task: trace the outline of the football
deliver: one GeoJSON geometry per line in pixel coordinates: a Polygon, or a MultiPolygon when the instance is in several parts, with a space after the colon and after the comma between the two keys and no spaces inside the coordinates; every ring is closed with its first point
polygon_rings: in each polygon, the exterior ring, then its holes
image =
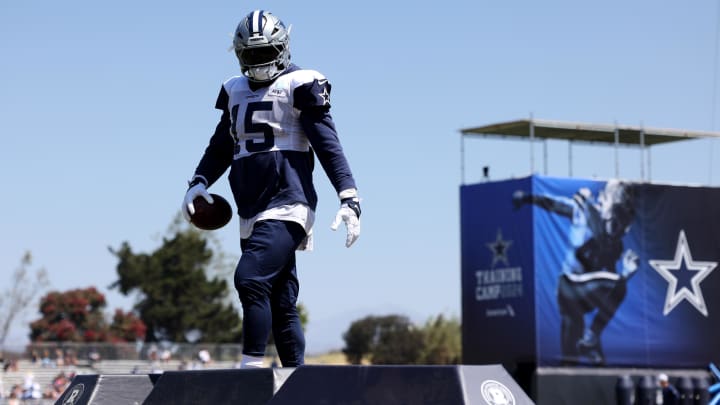
{"type": "Polygon", "coordinates": [[[227,200],[218,194],[210,194],[214,200],[213,204],[209,204],[204,198],[200,196],[195,198],[193,202],[195,213],[190,216],[191,223],[198,228],[204,230],[215,230],[223,227],[232,219],[232,210],[231,206],[227,200]]]}

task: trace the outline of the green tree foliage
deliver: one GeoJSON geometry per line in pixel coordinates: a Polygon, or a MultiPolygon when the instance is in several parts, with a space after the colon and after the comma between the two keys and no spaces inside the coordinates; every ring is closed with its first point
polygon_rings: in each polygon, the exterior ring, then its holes
{"type": "Polygon", "coordinates": [[[111,286],[126,295],[139,291],[139,298],[134,307],[143,321],[148,326],[147,341],[168,340],[178,342],[184,341],[186,331],[198,330],[202,333],[199,342],[214,342],[223,343],[240,341],[241,319],[235,308],[226,299],[229,293],[227,282],[216,277],[208,280],[206,271],[213,262],[213,251],[208,246],[208,241],[203,233],[190,229],[176,231],[172,236],[163,238],[162,246],[149,254],[141,253],[134,253],[129,244],[125,241],[118,250],[110,250],[118,259],[117,271],[119,279],[111,286]]]}
{"type": "Polygon", "coordinates": [[[353,364],[360,364],[364,358],[369,358],[373,364],[417,364],[420,360],[423,347],[423,336],[422,331],[416,328],[407,317],[399,315],[377,316],[369,316],[352,323],[349,328],[343,335],[345,342],[345,347],[343,351],[348,361],[353,364]]]}
{"type": "Polygon", "coordinates": [[[343,336],[345,343],[343,350],[347,360],[352,364],[361,364],[364,360],[376,364],[459,364],[461,357],[461,329],[459,320],[454,317],[447,319],[443,314],[432,318],[421,328],[414,326],[407,317],[399,315],[389,315],[387,316],[368,316],[353,322],[343,336]]]}
{"type": "Polygon", "coordinates": [[[30,337],[33,342],[103,342],[134,341],[136,337],[144,337],[145,327],[143,323],[132,314],[128,314],[118,310],[112,324],[108,324],[103,312],[106,305],[105,297],[94,286],[82,289],[74,289],[63,292],[53,291],[41,298],[39,311],[43,316],[30,324],[31,332],[30,337]]]}
{"type": "Polygon", "coordinates": [[[421,364],[459,364],[461,359],[461,325],[459,320],[455,317],[447,319],[441,314],[436,317],[429,319],[423,327],[424,345],[421,357],[421,364]]]}
{"type": "Polygon", "coordinates": [[[346,357],[347,361],[353,364],[361,364],[363,359],[371,353],[376,331],[376,317],[369,316],[362,319],[352,322],[348,330],[342,335],[345,342],[345,346],[342,350],[346,357]]]}
{"type": "Polygon", "coordinates": [[[372,364],[419,364],[423,347],[423,332],[414,326],[406,316],[392,315],[380,318],[378,325],[375,344],[374,344],[371,358],[372,364]]]}

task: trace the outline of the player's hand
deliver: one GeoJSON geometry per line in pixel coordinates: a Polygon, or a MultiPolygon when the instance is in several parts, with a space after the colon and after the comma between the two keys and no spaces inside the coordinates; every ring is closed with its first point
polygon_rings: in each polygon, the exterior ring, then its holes
{"type": "Polygon", "coordinates": [[[195,209],[193,201],[199,196],[201,196],[210,204],[214,203],[212,196],[208,192],[205,184],[201,182],[197,182],[188,189],[184,198],[183,203],[181,208],[183,215],[187,221],[190,221],[190,216],[195,213],[195,209]]]}
{"type": "Polygon", "coordinates": [[[622,276],[627,279],[634,274],[638,267],[638,256],[633,250],[629,249],[623,254],[623,269],[622,276]]]}
{"type": "Polygon", "coordinates": [[[525,193],[525,192],[521,190],[518,190],[513,193],[512,197],[513,207],[517,211],[522,205],[528,201],[529,197],[529,195],[525,193]]]}
{"type": "Polygon", "coordinates": [[[337,230],[341,222],[345,223],[347,230],[346,247],[350,247],[358,238],[360,234],[360,222],[359,218],[361,213],[360,205],[358,197],[351,197],[349,198],[345,198],[341,200],[341,205],[331,226],[331,230],[337,230]]]}

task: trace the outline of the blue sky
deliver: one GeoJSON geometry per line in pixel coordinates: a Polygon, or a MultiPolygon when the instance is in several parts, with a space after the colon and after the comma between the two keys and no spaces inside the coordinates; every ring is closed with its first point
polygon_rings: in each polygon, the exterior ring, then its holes
{"type": "MultiPolygon", "coordinates": [[[[48,269],[53,290],[96,286],[108,295],[108,309],[131,307],[132,300],[106,288],[116,279],[116,259],[107,250],[127,240],[136,252],[152,252],[179,209],[185,188],[219,116],[213,106],[222,81],[240,72],[235,57],[228,49],[236,23],[253,8],[270,10],[290,25],[292,61],[323,72],[333,84],[332,111],[363,200],[362,235],[354,247],[344,248],[344,235],[328,229],[337,208],[336,195],[320,168],[315,173],[320,200],[315,231],[315,252],[298,254],[302,302],[309,308],[308,352],[343,346],[341,335],[352,321],[368,314],[402,313],[421,323],[434,314],[460,315],[459,235],[460,129],[532,116],[544,119],[717,131],[716,63],[718,3],[705,0],[691,2],[610,0],[592,3],[568,1],[451,1],[422,3],[366,1],[242,2],[135,1],[108,3],[85,1],[0,2],[0,172],[4,175],[0,254],[1,279],[8,280],[26,250],[33,252],[35,266],[48,269]]],[[[656,147],[652,151],[650,173],[654,182],[717,184],[720,180],[720,151],[715,141],[697,140],[656,147]]],[[[477,139],[466,141],[466,180],[479,181],[482,166],[489,166],[492,180],[530,174],[528,143],[477,139]]],[[[612,177],[615,169],[612,148],[576,146],[573,158],[574,177],[612,177]]],[[[548,175],[567,176],[567,142],[549,142],[548,175]]],[[[633,149],[620,150],[620,178],[639,179],[640,152],[633,149]]],[[[228,254],[240,255],[236,218],[216,234],[228,254]]],[[[24,343],[28,322],[39,315],[30,309],[15,326],[9,343],[24,343]]],[[[225,179],[210,190],[231,197],[225,179]]]]}

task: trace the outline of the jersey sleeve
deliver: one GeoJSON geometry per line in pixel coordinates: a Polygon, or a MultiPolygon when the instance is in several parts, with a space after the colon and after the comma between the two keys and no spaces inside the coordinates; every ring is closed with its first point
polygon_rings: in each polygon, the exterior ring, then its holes
{"type": "Polygon", "coordinates": [[[294,94],[294,107],[301,111],[314,110],[329,110],[331,106],[330,101],[330,97],[331,85],[326,78],[316,77],[312,81],[302,84],[295,89],[294,94]]]}
{"type": "Polygon", "coordinates": [[[309,141],[330,181],[337,192],[356,187],[354,178],[338,137],[330,111],[330,85],[326,79],[317,79],[299,86],[294,91],[294,107],[301,111],[300,116],[300,122],[309,141]]]}
{"type": "Polygon", "coordinates": [[[227,169],[232,164],[234,146],[234,142],[230,132],[231,124],[230,113],[228,109],[228,94],[223,85],[217,99],[215,107],[222,111],[222,115],[198,165],[195,171],[195,176],[203,176],[208,182],[208,187],[214,183],[227,169]]]}

